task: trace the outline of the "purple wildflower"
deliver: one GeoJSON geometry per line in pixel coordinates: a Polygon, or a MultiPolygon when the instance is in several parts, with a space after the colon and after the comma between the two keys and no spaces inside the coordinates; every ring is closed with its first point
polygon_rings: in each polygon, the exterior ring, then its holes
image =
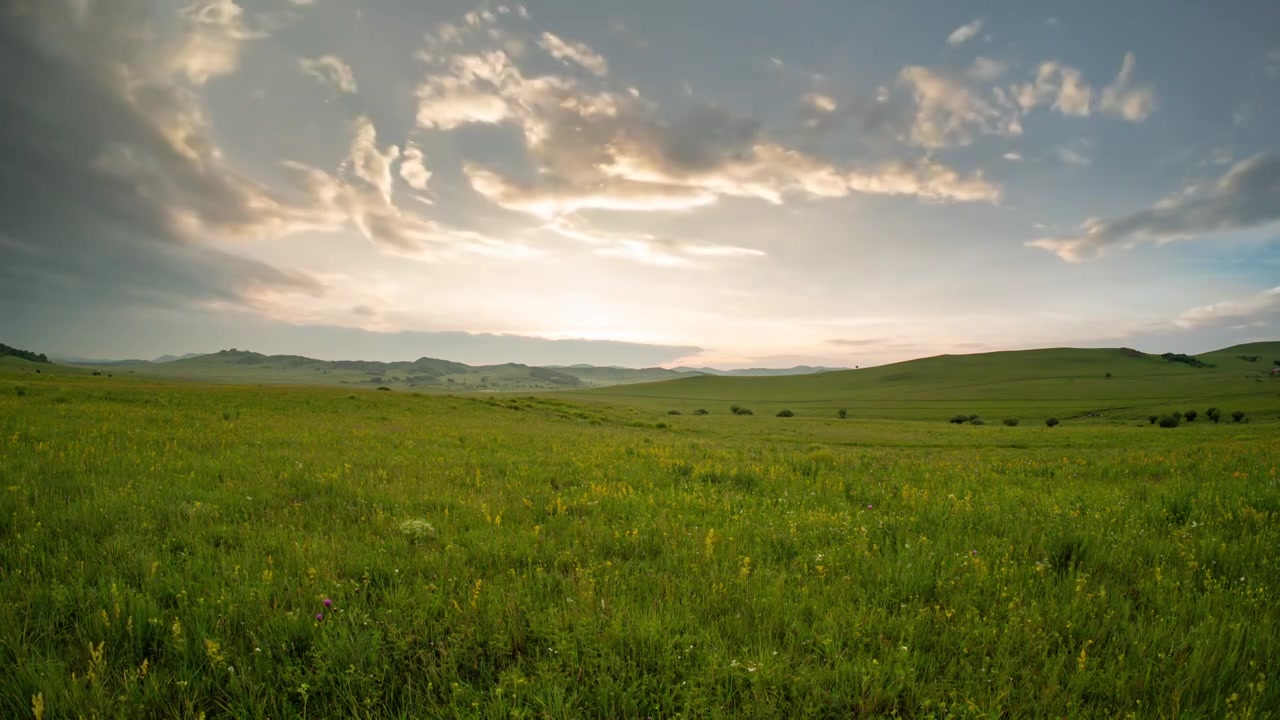
{"type": "Polygon", "coordinates": [[[315,616],[315,620],[318,622],[323,620],[324,617],[323,613],[317,613],[315,616]]]}
{"type": "Polygon", "coordinates": [[[326,608],[328,608],[332,607],[333,603],[333,601],[329,598],[324,598],[323,603],[326,608]]]}

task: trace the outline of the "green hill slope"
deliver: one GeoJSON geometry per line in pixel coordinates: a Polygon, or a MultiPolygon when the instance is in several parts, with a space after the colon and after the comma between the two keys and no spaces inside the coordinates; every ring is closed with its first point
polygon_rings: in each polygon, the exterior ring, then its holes
{"type": "Polygon", "coordinates": [[[791,377],[747,378],[701,376],[667,382],[572,393],[575,398],[689,412],[700,407],[721,414],[734,403],[769,413],[785,408],[802,415],[830,416],[845,407],[851,416],[914,419],[944,419],[955,413],[976,413],[992,421],[1011,416],[1038,422],[1048,416],[1139,419],[1151,414],[1216,406],[1229,412],[1237,407],[1251,414],[1280,415],[1280,380],[1269,377],[1270,355],[1280,358],[1280,343],[1259,343],[1197,356],[1216,367],[1198,367],[1127,349],[1047,349],[933,357],[865,369],[791,377]],[[1237,355],[1260,356],[1256,362],[1237,359],[1237,355]]]}

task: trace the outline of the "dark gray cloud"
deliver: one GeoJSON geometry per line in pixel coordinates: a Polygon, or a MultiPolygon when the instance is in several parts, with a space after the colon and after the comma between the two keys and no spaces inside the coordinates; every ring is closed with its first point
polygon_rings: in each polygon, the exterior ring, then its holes
{"type": "Polygon", "coordinates": [[[1081,226],[1081,234],[1072,237],[1032,240],[1028,245],[1049,250],[1072,262],[1096,256],[1110,248],[1141,241],[1162,242],[1260,227],[1280,220],[1280,153],[1273,150],[1259,154],[1238,163],[1217,181],[1205,188],[1198,188],[1127,215],[1111,219],[1090,219],[1081,226]]]}
{"type": "Polygon", "coordinates": [[[214,3],[183,19],[187,29],[171,42],[153,39],[148,2],[120,0],[109,3],[44,3],[0,8],[0,249],[0,272],[5,293],[28,296],[62,292],[164,304],[184,300],[234,300],[245,290],[265,286],[316,293],[323,289],[315,279],[199,245],[195,235],[247,236],[275,232],[303,220],[303,212],[223,165],[192,93],[193,85],[235,68],[240,44],[257,36],[226,3],[214,3]]]}

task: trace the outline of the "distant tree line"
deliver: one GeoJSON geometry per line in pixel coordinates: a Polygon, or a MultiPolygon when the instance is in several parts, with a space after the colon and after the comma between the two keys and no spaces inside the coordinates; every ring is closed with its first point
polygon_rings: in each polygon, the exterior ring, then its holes
{"type": "Polygon", "coordinates": [[[34,362],[50,364],[50,362],[44,353],[40,354],[0,344],[0,356],[12,356],[34,362]]]}
{"type": "Polygon", "coordinates": [[[1160,356],[1167,361],[1182,363],[1197,368],[1211,368],[1216,367],[1214,364],[1205,362],[1194,357],[1185,354],[1165,353],[1160,356]]]}

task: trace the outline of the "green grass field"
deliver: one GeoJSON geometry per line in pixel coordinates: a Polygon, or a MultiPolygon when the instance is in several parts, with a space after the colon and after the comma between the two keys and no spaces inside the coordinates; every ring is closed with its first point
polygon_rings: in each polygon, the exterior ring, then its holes
{"type": "Polygon", "coordinates": [[[865,369],[776,378],[693,377],[663,383],[604,388],[562,395],[579,401],[633,405],[657,411],[677,410],[685,414],[700,408],[725,414],[732,403],[770,414],[786,408],[801,416],[832,417],[842,407],[853,417],[928,420],[944,420],[955,413],[978,414],[990,421],[1013,417],[1037,423],[1051,416],[1087,422],[1144,422],[1149,414],[1197,409],[1201,414],[1211,404],[1229,412],[1239,409],[1259,419],[1280,419],[1280,379],[1269,376],[1274,360],[1280,360],[1280,343],[1255,343],[1197,356],[1216,367],[1198,368],[1122,349],[1053,349],[936,357],[865,369]],[[1238,359],[1239,355],[1259,358],[1254,362],[1238,359]]]}
{"type": "Polygon", "coordinates": [[[1072,365],[1069,350],[1057,354],[1016,368],[967,367],[965,359],[923,360],[912,378],[892,368],[796,378],[700,378],[562,397],[422,394],[312,387],[212,385],[167,381],[0,360],[0,718],[542,718],[1004,717],[1267,718],[1280,709],[1280,385],[1223,362],[1210,371],[1139,358],[1072,365]],[[1248,410],[1248,423],[1198,421],[1165,430],[1142,421],[1150,408],[1204,409],[1248,410]],[[989,417],[984,427],[946,423],[960,408],[989,417]],[[728,415],[731,401],[756,406],[752,417],[728,415]],[[1047,429],[1039,418],[1052,409],[1065,424],[1047,429]],[[799,417],[778,419],[765,409],[792,407],[799,417]],[[1067,421],[1068,411],[1119,408],[1067,421]],[[665,414],[706,405],[709,416],[665,414]],[[1005,413],[1025,419],[1015,428],[997,422],[1005,413]]]}

